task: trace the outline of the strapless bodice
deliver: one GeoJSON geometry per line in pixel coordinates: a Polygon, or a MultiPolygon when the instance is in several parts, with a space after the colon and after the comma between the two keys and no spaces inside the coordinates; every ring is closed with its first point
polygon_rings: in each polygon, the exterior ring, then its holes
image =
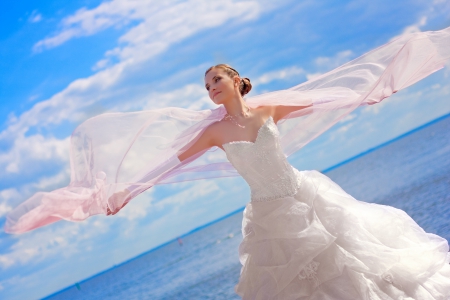
{"type": "Polygon", "coordinates": [[[265,201],[293,195],[296,193],[301,183],[301,177],[300,172],[291,166],[287,160],[281,147],[277,125],[276,125],[273,120],[270,116],[258,131],[255,142],[245,141],[236,141],[227,143],[223,145],[227,158],[237,171],[247,182],[251,190],[251,197],[252,201],[265,201]]]}

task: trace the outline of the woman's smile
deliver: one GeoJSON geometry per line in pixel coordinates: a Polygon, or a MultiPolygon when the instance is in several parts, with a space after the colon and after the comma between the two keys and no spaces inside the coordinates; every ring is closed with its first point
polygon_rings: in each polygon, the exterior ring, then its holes
{"type": "Polygon", "coordinates": [[[222,92],[218,91],[213,94],[213,98],[218,94],[222,92]]]}

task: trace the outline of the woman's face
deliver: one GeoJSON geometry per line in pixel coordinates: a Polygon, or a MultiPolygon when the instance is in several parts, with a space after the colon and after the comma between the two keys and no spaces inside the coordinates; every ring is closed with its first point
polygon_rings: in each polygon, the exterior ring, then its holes
{"type": "Polygon", "coordinates": [[[238,90],[237,85],[239,78],[237,75],[233,80],[229,75],[219,68],[214,68],[208,72],[205,77],[205,86],[208,91],[210,99],[216,104],[221,104],[233,97],[235,97],[238,90]]]}

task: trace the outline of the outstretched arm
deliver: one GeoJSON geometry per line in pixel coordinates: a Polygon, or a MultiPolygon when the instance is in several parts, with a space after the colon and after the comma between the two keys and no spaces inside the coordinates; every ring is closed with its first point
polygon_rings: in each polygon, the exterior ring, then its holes
{"type": "Polygon", "coordinates": [[[178,154],[179,161],[183,161],[200,152],[207,149],[212,148],[210,147],[216,146],[215,137],[213,133],[213,127],[209,126],[204,131],[193,145],[192,145],[186,150],[180,154],[178,154]]]}
{"type": "MultiPolygon", "coordinates": [[[[362,101],[361,106],[369,105],[373,105],[379,103],[385,99],[386,98],[390,96],[391,95],[388,95],[383,98],[377,101],[372,101],[374,100],[366,99],[363,103],[362,101]]],[[[397,90],[393,90],[392,93],[393,94],[397,93],[399,91],[397,90]]]]}
{"type": "Polygon", "coordinates": [[[272,108],[272,112],[271,114],[275,123],[279,122],[278,121],[286,116],[291,113],[295,111],[301,110],[306,108],[312,106],[312,103],[311,105],[303,106],[273,106],[272,108]]]}
{"type": "MultiPolygon", "coordinates": [[[[183,161],[200,152],[215,146],[215,142],[211,127],[207,127],[203,133],[201,133],[199,138],[186,150],[180,154],[177,154],[165,161],[149,172],[132,181],[138,183],[145,183],[160,175],[173,169],[183,161]]],[[[142,188],[142,185],[138,184],[137,185],[133,185],[121,191],[114,193],[109,199],[110,203],[123,203],[123,205],[112,211],[108,206],[107,211],[107,215],[114,215],[118,212],[133,198],[150,187],[142,188]]]]}
{"type": "MultiPolygon", "coordinates": [[[[330,100],[323,100],[318,100],[308,105],[302,106],[270,106],[271,110],[270,114],[271,114],[273,118],[275,123],[276,123],[281,119],[282,119],[291,113],[297,111],[310,107],[315,107],[315,105],[320,105],[321,103],[325,103],[329,101],[331,101],[330,100]]],[[[381,101],[376,102],[366,101],[360,104],[363,105],[372,105],[380,102],[381,101]]],[[[396,90],[395,90],[391,92],[394,94],[398,91],[396,90]]]]}

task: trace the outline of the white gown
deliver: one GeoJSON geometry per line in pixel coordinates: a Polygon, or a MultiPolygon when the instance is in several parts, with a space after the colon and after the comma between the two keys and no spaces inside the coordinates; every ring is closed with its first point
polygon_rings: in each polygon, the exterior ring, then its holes
{"type": "Polygon", "coordinates": [[[239,249],[242,266],[240,279],[235,290],[244,299],[318,299],[322,300],[337,299],[384,299],[450,299],[450,271],[448,242],[443,238],[425,231],[403,211],[389,206],[358,201],[348,194],[329,178],[317,171],[299,171],[288,163],[280,145],[278,128],[270,116],[259,130],[255,142],[239,141],[224,144],[223,147],[229,160],[251,187],[251,201],[245,208],[242,228],[243,240],[239,249]]]}

